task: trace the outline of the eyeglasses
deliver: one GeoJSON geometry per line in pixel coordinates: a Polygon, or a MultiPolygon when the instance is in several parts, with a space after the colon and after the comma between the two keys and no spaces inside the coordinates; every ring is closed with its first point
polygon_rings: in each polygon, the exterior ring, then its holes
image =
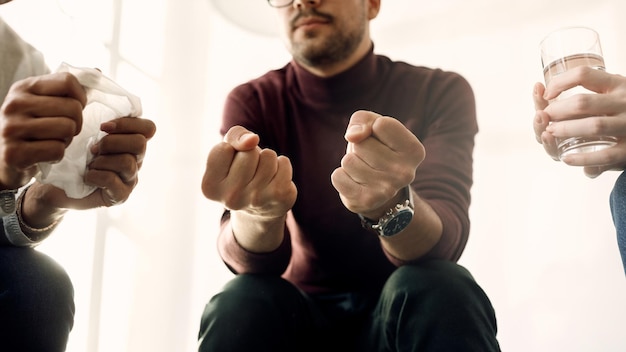
{"type": "Polygon", "coordinates": [[[280,8],[290,6],[292,3],[293,5],[294,0],[267,0],[269,5],[272,7],[276,8],[280,8]]]}

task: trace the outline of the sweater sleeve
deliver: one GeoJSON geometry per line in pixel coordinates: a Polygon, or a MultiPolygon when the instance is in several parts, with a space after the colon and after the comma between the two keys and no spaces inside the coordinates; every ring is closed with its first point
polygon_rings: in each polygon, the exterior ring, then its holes
{"type": "MultiPolygon", "coordinates": [[[[235,274],[246,273],[257,273],[281,275],[288,266],[291,255],[291,247],[290,236],[286,226],[284,239],[281,245],[271,253],[254,253],[246,250],[238,244],[232,230],[230,222],[230,212],[226,210],[221,219],[221,226],[217,244],[219,253],[226,266],[235,274]]],[[[231,126],[240,125],[260,135],[262,140],[265,134],[263,130],[263,122],[255,119],[262,115],[256,91],[249,85],[241,85],[233,90],[228,96],[225,104],[221,130],[223,136],[231,126]]]]}
{"type": "Polygon", "coordinates": [[[248,273],[281,275],[285,270],[288,264],[291,251],[290,236],[286,233],[283,241],[277,249],[269,253],[255,253],[248,251],[239,245],[232,231],[230,224],[230,217],[228,211],[225,211],[222,221],[221,230],[218,239],[218,250],[222,259],[231,272],[235,274],[248,273]]]}
{"type": "MultiPolygon", "coordinates": [[[[474,139],[478,129],[474,96],[471,86],[462,76],[449,72],[437,71],[426,90],[429,92],[424,97],[420,105],[425,107],[423,120],[420,126],[410,126],[426,148],[426,157],[416,172],[416,176],[412,186],[418,195],[427,201],[441,219],[443,226],[441,239],[422,259],[436,258],[456,261],[460,258],[468,239],[470,229],[469,210],[471,198],[470,191],[473,181],[473,159],[474,139]]],[[[386,253],[389,260],[396,265],[406,264],[386,253]]]]}

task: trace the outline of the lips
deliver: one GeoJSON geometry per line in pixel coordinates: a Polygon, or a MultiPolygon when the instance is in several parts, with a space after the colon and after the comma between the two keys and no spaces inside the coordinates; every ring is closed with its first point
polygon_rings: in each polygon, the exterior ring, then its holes
{"type": "Polygon", "coordinates": [[[321,24],[325,24],[329,23],[329,20],[319,17],[303,17],[298,19],[294,22],[293,29],[300,27],[314,25],[321,24]]]}

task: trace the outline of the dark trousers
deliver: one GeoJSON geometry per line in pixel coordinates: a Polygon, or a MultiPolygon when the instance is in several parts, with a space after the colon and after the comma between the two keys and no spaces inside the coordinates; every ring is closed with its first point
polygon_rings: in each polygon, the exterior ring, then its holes
{"type": "Polygon", "coordinates": [[[45,254],[29,248],[0,247],[0,351],[41,352],[50,352],[65,351],[69,334],[73,325],[74,313],[73,286],[65,270],[57,263],[45,254]]]}
{"type": "Polygon", "coordinates": [[[475,351],[479,352],[500,351],[496,336],[496,317],[490,301],[465,268],[447,261],[430,261],[419,265],[399,267],[390,277],[381,292],[310,296],[305,294],[283,279],[260,275],[239,275],[229,282],[221,292],[214,296],[206,306],[202,319],[199,336],[199,352],[286,351],[356,351],[360,352],[373,351],[475,351]]]}

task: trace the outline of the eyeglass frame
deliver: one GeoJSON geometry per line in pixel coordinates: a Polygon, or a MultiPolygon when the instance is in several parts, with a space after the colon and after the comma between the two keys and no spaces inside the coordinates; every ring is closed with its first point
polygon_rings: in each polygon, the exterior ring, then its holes
{"type": "Polygon", "coordinates": [[[294,0],[289,1],[283,5],[277,5],[279,6],[272,4],[277,0],[267,0],[268,3],[271,7],[276,8],[280,8],[287,7],[293,4],[294,0]]]}

